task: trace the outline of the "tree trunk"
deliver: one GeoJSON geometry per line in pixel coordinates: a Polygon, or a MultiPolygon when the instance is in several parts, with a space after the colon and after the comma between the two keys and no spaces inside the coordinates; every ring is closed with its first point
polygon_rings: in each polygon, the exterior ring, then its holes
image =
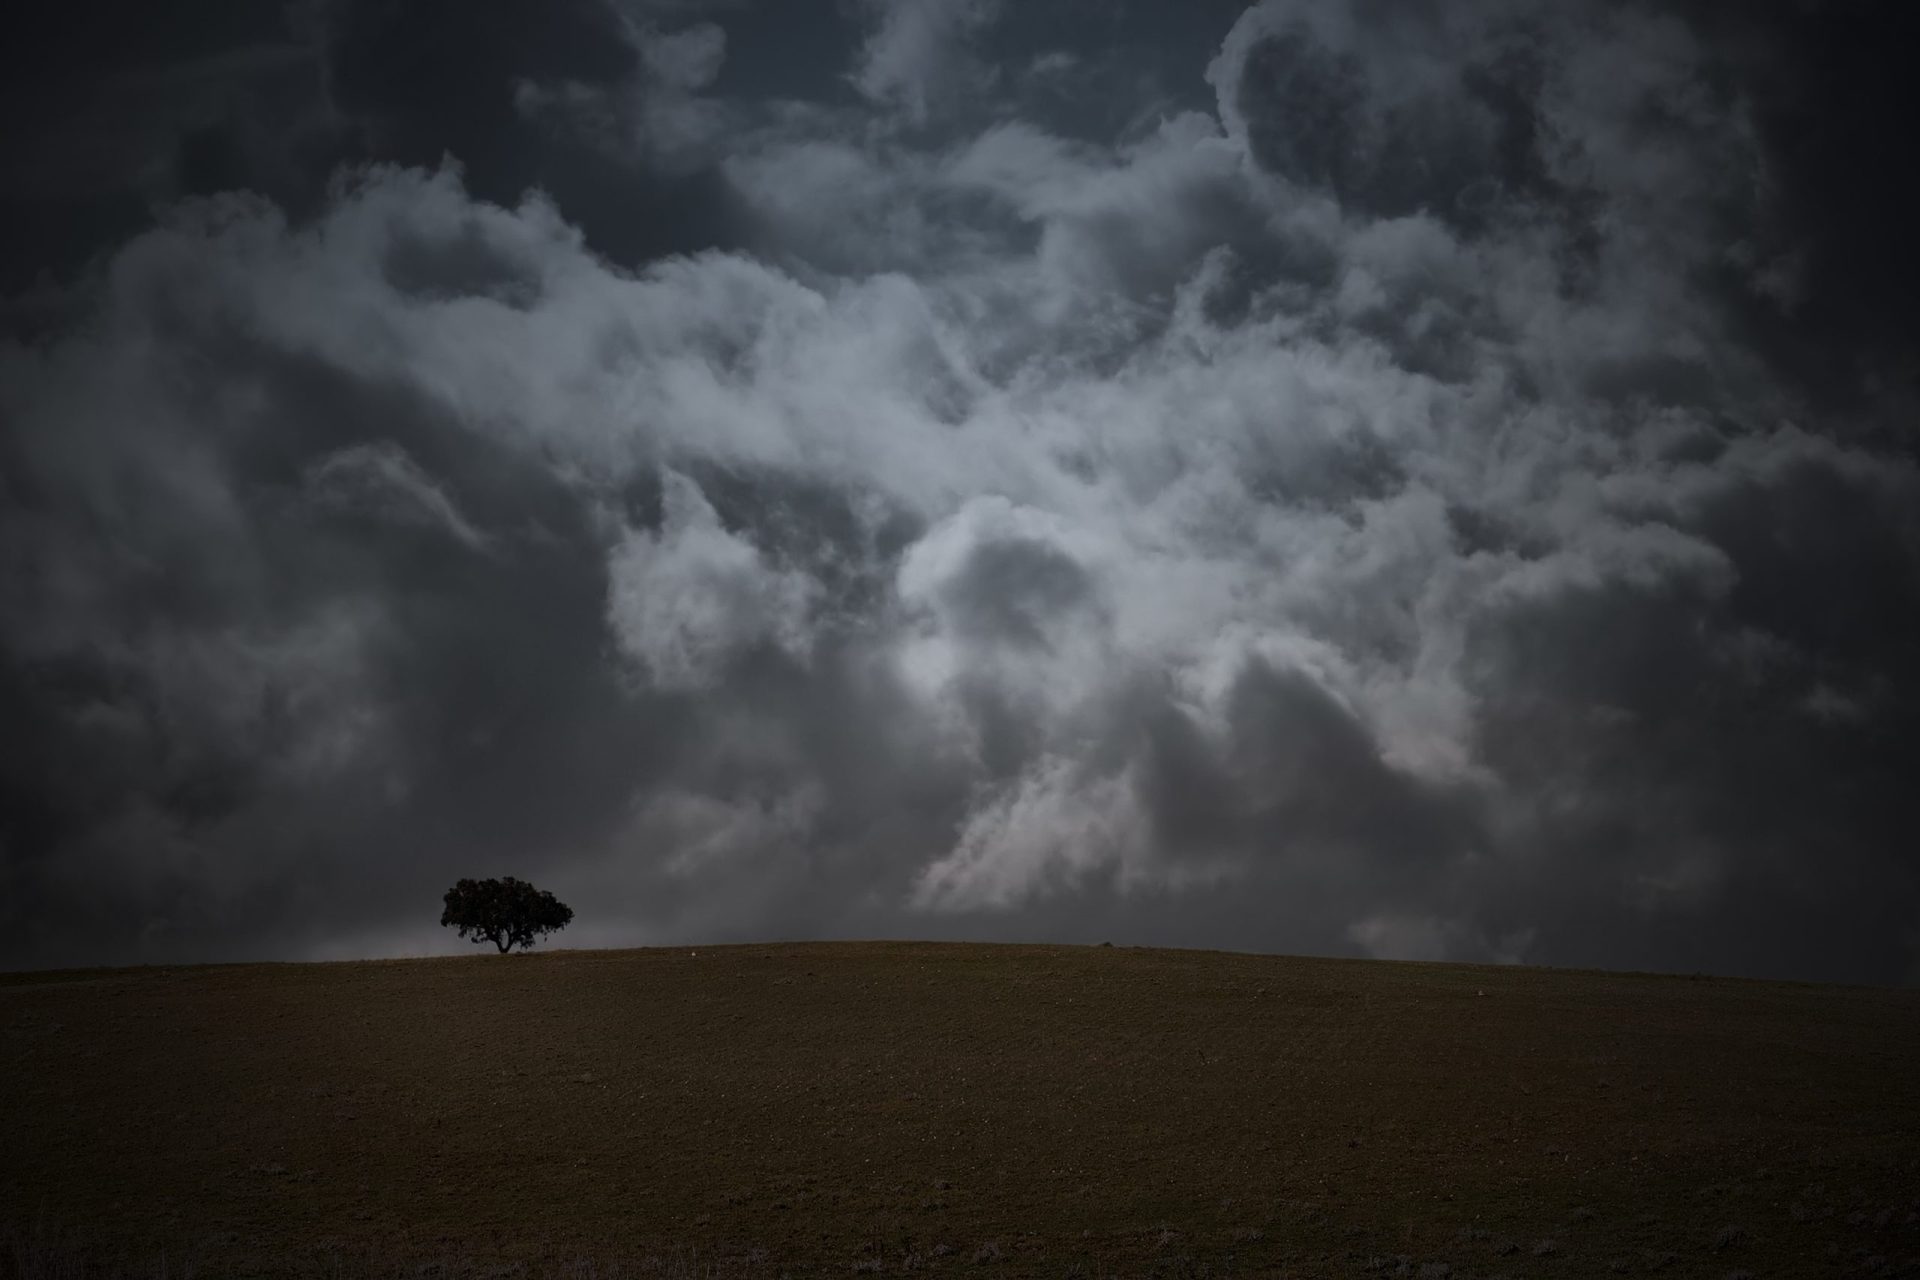
{"type": "Polygon", "coordinates": [[[494,940],[498,949],[501,954],[505,954],[509,952],[512,944],[511,939],[503,940],[497,937],[494,940]]]}

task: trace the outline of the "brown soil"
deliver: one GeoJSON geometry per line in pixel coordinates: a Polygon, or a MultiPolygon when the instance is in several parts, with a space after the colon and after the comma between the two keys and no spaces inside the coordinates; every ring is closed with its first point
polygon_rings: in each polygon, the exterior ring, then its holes
{"type": "Polygon", "coordinates": [[[387,1275],[437,1260],[679,1258],[681,1273],[1199,1274],[1489,1276],[1896,1274],[1920,1266],[1920,992],[1530,969],[1379,963],[1137,949],[871,943],[747,946],[306,965],[250,965],[0,976],[0,1221],[63,1223],[102,1257],[185,1250],[204,1274],[324,1273],[323,1258],[372,1257],[387,1275]]]}

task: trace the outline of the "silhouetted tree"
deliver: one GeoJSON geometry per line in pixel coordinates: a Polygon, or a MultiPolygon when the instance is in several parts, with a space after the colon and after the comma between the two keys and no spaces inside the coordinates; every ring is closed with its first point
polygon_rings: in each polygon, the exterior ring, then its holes
{"type": "Polygon", "coordinates": [[[532,945],[536,934],[542,935],[564,928],[573,919],[573,911],[548,892],[535,889],[530,883],[509,876],[501,879],[462,879],[446,893],[441,925],[456,927],[461,938],[471,935],[474,942],[493,942],[503,955],[517,945],[524,950],[532,945]]]}

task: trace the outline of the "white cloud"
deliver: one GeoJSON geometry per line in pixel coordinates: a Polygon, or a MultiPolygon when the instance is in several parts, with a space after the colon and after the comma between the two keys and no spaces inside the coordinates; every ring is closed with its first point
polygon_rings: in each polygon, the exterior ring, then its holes
{"type": "Polygon", "coordinates": [[[868,0],[868,7],[877,14],[877,23],[867,39],[850,78],[861,93],[876,101],[895,105],[912,121],[923,124],[941,100],[981,73],[964,48],[968,37],[992,20],[998,10],[998,0],[868,0]]]}
{"type": "Polygon", "coordinates": [[[696,483],[679,473],[667,472],[663,478],[662,521],[658,533],[631,530],[613,553],[609,565],[608,621],[624,652],[641,664],[656,688],[699,692],[724,678],[729,664],[759,645],[771,645],[798,661],[806,661],[811,649],[810,612],[818,590],[806,574],[771,564],[759,548],[726,529],[696,483]]]}
{"type": "Polygon", "coordinates": [[[937,912],[1015,907],[1035,896],[1074,892],[1088,876],[1111,872],[1124,887],[1160,877],[1153,869],[1146,821],[1125,778],[1087,776],[1071,761],[1050,757],[996,795],[975,807],[953,849],[923,869],[913,889],[914,905],[937,912]]]}

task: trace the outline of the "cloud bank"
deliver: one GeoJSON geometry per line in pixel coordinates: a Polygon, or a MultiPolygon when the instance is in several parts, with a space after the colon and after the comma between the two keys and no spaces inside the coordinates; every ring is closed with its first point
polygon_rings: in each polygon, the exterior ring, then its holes
{"type": "Polygon", "coordinates": [[[457,875],[522,874],[577,905],[580,944],[781,936],[1035,937],[1904,981],[1920,975],[1920,882],[1908,817],[1920,627],[1920,470],[1898,434],[1899,372],[1862,342],[1851,365],[1778,353],[1830,284],[1791,160],[1751,95],[1782,57],[1763,29],[1727,54],[1714,15],[1615,5],[1262,3],[1221,22],[1212,57],[1152,116],[1090,133],[1091,107],[1147,34],[1121,28],[1057,49],[993,5],[902,2],[859,9],[812,92],[741,72],[773,18],[720,6],[502,7],[519,38],[443,82],[411,81],[408,39],[376,6],[321,5],[303,36],[329,114],[303,108],[326,178],[166,196],[69,278],[17,296],[0,365],[0,704],[11,727],[0,763],[0,957],[13,964],[401,951],[436,947],[430,905],[457,875]]]}

